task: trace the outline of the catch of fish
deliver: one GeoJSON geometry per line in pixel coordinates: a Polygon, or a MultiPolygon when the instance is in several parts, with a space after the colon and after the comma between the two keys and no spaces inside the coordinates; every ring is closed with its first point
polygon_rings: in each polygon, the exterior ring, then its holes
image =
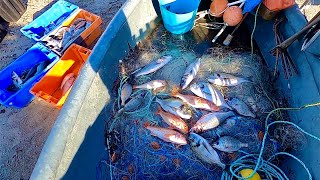
{"type": "MultiPolygon", "coordinates": [[[[217,151],[230,153],[238,151],[242,148],[248,147],[248,143],[243,143],[234,137],[228,136],[223,136],[223,132],[227,129],[232,128],[236,125],[238,117],[243,116],[255,118],[256,117],[245,103],[237,98],[233,98],[228,102],[216,86],[227,87],[231,87],[236,86],[242,83],[250,83],[252,82],[244,78],[224,73],[215,73],[207,78],[207,82],[196,81],[196,77],[200,67],[201,59],[197,59],[188,65],[180,81],[180,88],[174,86],[168,98],[162,98],[158,97],[156,92],[155,98],[149,97],[154,102],[158,104],[158,109],[154,114],[161,117],[162,121],[168,126],[164,127],[145,125],[144,127],[150,131],[151,135],[156,137],[166,142],[181,146],[190,144],[190,148],[198,159],[212,166],[218,166],[224,169],[226,165],[221,160],[217,151]],[[212,145],[209,144],[208,138],[212,139],[212,145]]],[[[135,94],[135,92],[143,90],[143,91],[165,89],[168,85],[169,80],[155,79],[138,85],[133,83],[137,79],[155,72],[163,67],[172,61],[173,56],[165,55],[136,70],[129,76],[129,80],[122,84],[119,89],[121,108],[117,113],[126,112],[132,112],[142,107],[147,95],[152,97],[151,93],[145,93],[135,94]]]]}
{"type": "Polygon", "coordinates": [[[51,62],[49,61],[43,61],[39,63],[24,71],[20,74],[14,71],[12,71],[11,76],[12,84],[6,88],[10,92],[15,92],[21,89],[26,82],[30,79],[34,77],[43,71],[51,62]]]}
{"type": "Polygon", "coordinates": [[[75,19],[72,24],[68,27],[62,26],[64,27],[59,28],[55,33],[50,35],[42,41],[47,45],[47,46],[54,50],[58,52],[60,52],[64,49],[63,48],[67,47],[70,42],[74,40],[85,30],[91,26],[91,22],[84,20],[86,19],[80,18],[75,19]]]}

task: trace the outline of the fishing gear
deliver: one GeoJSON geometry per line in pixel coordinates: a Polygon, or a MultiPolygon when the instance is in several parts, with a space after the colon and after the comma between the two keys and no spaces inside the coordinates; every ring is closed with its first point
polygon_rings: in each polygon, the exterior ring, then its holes
{"type": "MultiPolygon", "coordinates": [[[[289,79],[289,77],[293,76],[293,73],[298,74],[298,70],[296,66],[290,56],[286,49],[285,49],[281,51],[278,49],[276,49],[276,61],[275,65],[274,76],[276,76],[279,72],[278,67],[279,63],[279,59],[281,59],[281,62],[285,79],[289,79]]],[[[279,27],[281,23],[282,22],[284,21],[284,17],[282,17],[277,19],[276,20],[273,27],[273,28],[275,35],[275,43],[279,45],[280,44],[283,42],[283,37],[280,32],[280,28],[279,27]]]]}

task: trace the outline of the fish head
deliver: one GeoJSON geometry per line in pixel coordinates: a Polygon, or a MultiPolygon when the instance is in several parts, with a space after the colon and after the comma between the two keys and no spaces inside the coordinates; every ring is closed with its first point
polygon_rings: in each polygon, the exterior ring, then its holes
{"type": "Polygon", "coordinates": [[[201,132],[202,131],[202,127],[198,124],[195,124],[190,130],[190,132],[201,132]]]}
{"type": "Polygon", "coordinates": [[[213,147],[217,149],[223,149],[223,142],[221,142],[221,139],[219,139],[211,145],[213,146],[213,147]]]}
{"type": "Polygon", "coordinates": [[[205,87],[205,83],[201,82],[197,83],[194,83],[190,85],[190,90],[193,91],[201,93],[205,87]]]}
{"type": "Polygon", "coordinates": [[[201,143],[201,139],[198,134],[194,133],[191,132],[188,138],[188,140],[191,146],[194,147],[198,147],[201,143]]]}
{"type": "Polygon", "coordinates": [[[183,89],[187,88],[187,87],[193,79],[192,75],[190,74],[187,74],[183,75],[183,76],[181,80],[180,85],[181,89],[183,89]]]}

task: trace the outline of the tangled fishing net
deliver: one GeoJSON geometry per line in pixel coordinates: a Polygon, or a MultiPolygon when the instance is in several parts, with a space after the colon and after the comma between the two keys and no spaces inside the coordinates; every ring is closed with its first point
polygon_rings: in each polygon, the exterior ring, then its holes
{"type": "MultiPolygon", "coordinates": [[[[114,105],[113,116],[107,121],[106,130],[106,143],[110,159],[101,161],[97,167],[99,179],[218,179],[227,176],[220,167],[205,164],[194,155],[189,145],[179,146],[165,142],[151,134],[143,125],[148,124],[161,127],[168,127],[159,116],[155,115],[158,105],[155,101],[156,97],[169,97],[173,88],[178,87],[182,76],[187,66],[197,58],[201,58],[201,64],[200,69],[194,82],[206,81],[207,76],[215,72],[224,72],[249,79],[254,83],[241,84],[235,87],[217,87],[222,92],[226,99],[236,97],[244,101],[257,116],[257,118],[235,117],[235,124],[219,133],[210,131],[200,134],[211,143],[215,141],[221,136],[232,136],[250,145],[246,148],[242,148],[240,152],[228,153],[217,151],[222,161],[227,164],[238,160],[246,153],[259,154],[265,131],[264,120],[269,112],[276,107],[282,105],[281,97],[276,94],[272,84],[272,78],[262,64],[261,59],[257,56],[251,57],[250,52],[244,52],[240,50],[221,47],[210,48],[206,51],[198,48],[208,46],[201,46],[191,34],[180,36],[170,34],[160,25],[142,44],[130,51],[128,55],[123,61],[128,72],[131,72],[140,67],[163,55],[171,55],[174,59],[162,68],[154,73],[133,80],[126,76],[122,76],[115,91],[117,95],[114,105]],[[130,97],[132,99],[139,96],[140,100],[124,111],[120,105],[120,90],[125,83],[140,84],[156,79],[166,80],[168,84],[165,89],[160,92],[154,92],[146,90],[135,90],[130,97]]],[[[274,139],[266,138],[264,146],[263,157],[269,157],[276,153],[281,145],[282,149],[294,149],[302,144],[302,140],[297,142],[293,140],[281,139],[284,134],[289,138],[293,136],[294,130],[283,131],[282,127],[275,127],[273,135],[274,139]]],[[[190,128],[197,119],[186,120],[190,128]]],[[[287,115],[278,113],[273,118],[285,117],[287,115]]],[[[183,91],[184,94],[192,94],[188,91],[183,91]]],[[[249,156],[254,159],[256,155],[249,156]]]]}

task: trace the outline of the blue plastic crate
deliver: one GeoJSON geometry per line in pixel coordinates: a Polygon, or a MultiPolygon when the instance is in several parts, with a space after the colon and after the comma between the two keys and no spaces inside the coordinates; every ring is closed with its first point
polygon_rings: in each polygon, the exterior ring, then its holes
{"type": "Polygon", "coordinates": [[[68,17],[77,10],[79,9],[79,7],[66,1],[61,0],[59,1],[52,5],[53,6],[33,21],[19,30],[26,36],[31,39],[32,39],[37,42],[42,40],[45,37],[52,31],[62,24],[68,17]]]}
{"type": "Polygon", "coordinates": [[[10,106],[18,108],[23,108],[35,97],[28,91],[33,87],[35,83],[39,81],[46,73],[59,59],[58,55],[57,55],[51,51],[46,47],[40,43],[38,43],[33,46],[25,53],[4,69],[0,73],[0,103],[5,106],[10,107],[10,106]],[[20,90],[16,92],[9,91],[7,88],[12,84],[12,80],[11,75],[13,71],[17,73],[20,77],[23,71],[27,70],[44,61],[49,61],[50,63],[42,72],[36,75],[29,79],[25,82],[20,90]]]}

